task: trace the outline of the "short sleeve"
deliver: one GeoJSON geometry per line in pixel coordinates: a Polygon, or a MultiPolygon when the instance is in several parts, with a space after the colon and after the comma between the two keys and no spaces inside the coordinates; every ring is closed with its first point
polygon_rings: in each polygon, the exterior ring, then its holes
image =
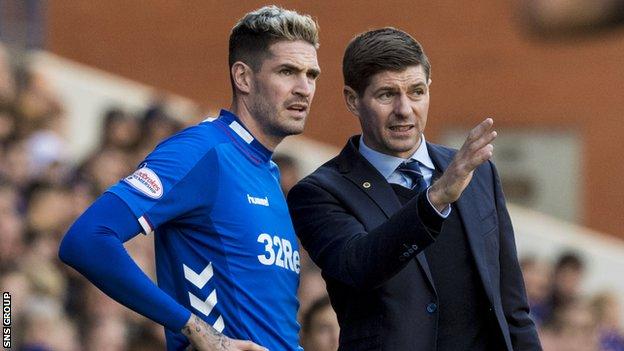
{"type": "Polygon", "coordinates": [[[191,216],[201,210],[211,206],[214,201],[218,174],[218,165],[216,152],[214,148],[208,149],[192,136],[183,135],[166,140],[150,153],[134,172],[107,190],[116,195],[126,203],[138,220],[145,234],[149,234],[164,223],[191,216]]]}

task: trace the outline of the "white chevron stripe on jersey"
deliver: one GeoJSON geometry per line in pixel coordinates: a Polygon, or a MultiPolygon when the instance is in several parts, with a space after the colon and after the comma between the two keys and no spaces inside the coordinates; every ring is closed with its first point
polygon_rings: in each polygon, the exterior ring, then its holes
{"type": "Polygon", "coordinates": [[[213,276],[213,272],[212,263],[209,263],[200,274],[198,274],[190,268],[184,264],[183,265],[184,274],[185,278],[199,288],[202,289],[205,285],[213,276]]]}
{"type": "Polygon", "coordinates": [[[225,327],[223,319],[221,315],[220,315],[212,326],[216,330],[220,333],[223,332],[223,331],[225,327]]]}
{"type": "Polygon", "coordinates": [[[208,316],[214,307],[217,303],[217,297],[216,290],[213,290],[211,294],[203,301],[190,292],[188,292],[191,306],[204,315],[208,316]]]}

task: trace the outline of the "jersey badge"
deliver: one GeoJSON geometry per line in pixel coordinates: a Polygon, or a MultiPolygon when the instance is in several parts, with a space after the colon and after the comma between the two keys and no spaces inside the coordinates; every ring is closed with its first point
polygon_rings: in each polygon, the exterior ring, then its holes
{"type": "Polygon", "coordinates": [[[154,171],[153,171],[145,165],[139,168],[132,174],[124,179],[130,185],[144,194],[150,197],[155,199],[159,199],[163,194],[163,187],[161,181],[154,171]]]}

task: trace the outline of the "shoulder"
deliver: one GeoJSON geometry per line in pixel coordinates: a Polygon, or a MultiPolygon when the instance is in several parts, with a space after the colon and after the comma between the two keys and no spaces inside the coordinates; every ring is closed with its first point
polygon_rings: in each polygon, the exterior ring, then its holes
{"type": "Polygon", "coordinates": [[[335,158],[322,165],[313,172],[299,181],[289,192],[287,199],[289,203],[297,202],[299,201],[308,199],[312,196],[325,193],[334,186],[338,186],[343,181],[335,158]]]}
{"type": "Polygon", "coordinates": [[[178,164],[193,164],[197,162],[201,159],[208,153],[216,148],[220,144],[229,142],[229,140],[222,131],[217,128],[210,122],[204,122],[190,127],[189,127],[161,141],[147,157],[146,160],[155,159],[166,160],[178,164]]]}
{"type": "Polygon", "coordinates": [[[215,171],[218,167],[216,149],[220,144],[228,142],[227,138],[214,126],[209,122],[204,122],[185,129],[165,139],[158,144],[153,151],[148,154],[138,167],[137,172],[140,170],[148,170],[154,172],[159,178],[168,178],[172,183],[185,177],[193,170],[214,175],[215,171]]]}
{"type": "Polygon", "coordinates": [[[154,152],[165,151],[174,152],[176,151],[180,153],[189,152],[192,154],[197,153],[204,153],[222,143],[229,141],[224,132],[220,130],[211,122],[202,122],[202,123],[186,128],[179,132],[165,139],[158,144],[154,150],[154,152]]]}
{"type": "Polygon", "coordinates": [[[337,156],[322,165],[313,172],[307,176],[302,179],[297,185],[302,184],[307,184],[314,185],[322,187],[323,184],[332,183],[337,180],[342,178],[338,161],[338,156],[337,156]]]}

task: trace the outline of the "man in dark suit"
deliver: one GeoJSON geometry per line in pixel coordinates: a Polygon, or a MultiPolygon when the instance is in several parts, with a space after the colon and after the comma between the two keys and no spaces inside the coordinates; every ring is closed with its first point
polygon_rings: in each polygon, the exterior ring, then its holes
{"type": "Polygon", "coordinates": [[[350,139],[340,154],[297,184],[289,193],[288,201],[295,229],[304,247],[322,271],[332,303],[340,323],[340,350],[412,350],[416,351],[541,350],[534,324],[529,317],[524,285],[517,258],[513,231],[496,169],[490,160],[493,150],[491,143],[496,136],[492,119],[487,118],[472,130],[459,151],[425,142],[424,131],[429,107],[430,65],[419,43],[406,33],[392,28],[384,28],[363,33],[352,40],[346,50],[343,62],[344,96],[349,111],[359,118],[363,133],[350,139]]]}

